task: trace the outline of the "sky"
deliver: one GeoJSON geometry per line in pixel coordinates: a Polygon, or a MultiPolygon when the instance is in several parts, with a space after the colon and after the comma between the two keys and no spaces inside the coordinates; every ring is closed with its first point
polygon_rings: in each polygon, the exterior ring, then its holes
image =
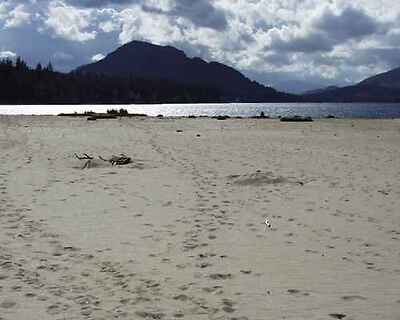
{"type": "Polygon", "coordinates": [[[372,75],[395,68],[400,66],[400,1],[394,0],[176,0],[0,0],[0,58],[22,56],[32,67],[39,62],[46,64],[51,61],[56,70],[67,72],[81,65],[99,60],[123,44],[133,40],[140,40],[162,45],[171,45],[185,51],[189,57],[198,56],[207,61],[217,61],[234,67],[250,78],[282,90],[296,92],[332,85],[342,86],[352,84],[372,75]]]}

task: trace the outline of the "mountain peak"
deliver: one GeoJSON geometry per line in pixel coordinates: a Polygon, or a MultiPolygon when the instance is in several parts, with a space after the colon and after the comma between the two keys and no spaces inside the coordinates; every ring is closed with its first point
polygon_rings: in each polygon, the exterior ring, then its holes
{"type": "Polygon", "coordinates": [[[218,62],[207,62],[199,58],[189,58],[183,51],[171,46],[162,46],[140,41],[132,41],[122,46],[110,54],[103,60],[78,68],[77,72],[103,74],[122,77],[131,76],[138,78],[157,80],[167,80],[186,85],[200,85],[219,90],[223,98],[227,100],[252,101],[282,101],[290,97],[280,93],[273,89],[252,81],[233,68],[218,62]]]}
{"type": "Polygon", "coordinates": [[[180,54],[186,55],[183,51],[176,48],[172,46],[166,45],[160,45],[147,42],[138,40],[134,40],[132,41],[127,43],[118,48],[116,51],[121,50],[131,49],[140,50],[156,50],[173,51],[180,54]]]}
{"type": "Polygon", "coordinates": [[[116,57],[119,59],[125,59],[129,56],[130,57],[146,57],[157,60],[163,58],[168,59],[172,57],[177,57],[186,58],[186,54],[182,51],[174,47],[170,46],[166,46],[158,45],[142,41],[135,40],[125,44],[118,48],[107,56],[116,57]]]}

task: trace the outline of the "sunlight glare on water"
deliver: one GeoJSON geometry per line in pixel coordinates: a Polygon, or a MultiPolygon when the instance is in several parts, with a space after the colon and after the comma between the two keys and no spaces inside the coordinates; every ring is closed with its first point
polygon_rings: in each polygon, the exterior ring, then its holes
{"type": "Polygon", "coordinates": [[[323,118],[330,115],[340,118],[400,118],[400,104],[374,103],[227,103],[225,104],[165,104],[143,105],[15,105],[17,106],[5,105],[0,106],[0,114],[7,115],[56,115],[60,113],[71,113],[76,112],[81,113],[85,111],[105,112],[109,109],[118,109],[122,108],[126,109],[131,113],[142,113],[151,116],[156,116],[160,114],[169,117],[179,117],[192,115],[197,116],[209,116],[226,115],[234,117],[247,117],[258,116],[262,111],[267,116],[273,117],[297,115],[304,116],[310,116],[314,118],[323,118]]]}

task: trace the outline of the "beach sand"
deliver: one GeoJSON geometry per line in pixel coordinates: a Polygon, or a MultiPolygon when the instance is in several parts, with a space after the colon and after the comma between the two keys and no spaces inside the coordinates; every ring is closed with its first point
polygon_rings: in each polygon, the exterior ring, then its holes
{"type": "Polygon", "coordinates": [[[282,123],[277,120],[156,119],[152,118],[87,121],[83,119],[46,116],[0,116],[0,320],[93,319],[228,319],[232,320],[297,319],[400,319],[400,120],[319,120],[312,123],[282,123]],[[133,164],[117,167],[96,159],[89,169],[81,169],[85,162],[75,159],[74,152],[106,157],[122,153],[132,157],[133,164]],[[272,228],[263,224],[268,217],[272,228]]]}

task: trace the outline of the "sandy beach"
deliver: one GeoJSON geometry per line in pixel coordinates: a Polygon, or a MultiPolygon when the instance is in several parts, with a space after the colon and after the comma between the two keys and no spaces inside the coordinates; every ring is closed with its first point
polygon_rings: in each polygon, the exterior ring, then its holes
{"type": "Polygon", "coordinates": [[[318,120],[312,123],[282,123],[277,120],[233,119],[218,121],[214,119],[180,119],[128,118],[88,122],[84,119],[47,116],[0,116],[0,320],[95,319],[199,319],[259,320],[270,319],[365,319],[400,320],[400,120],[318,120]],[[74,153],[107,157],[122,153],[131,156],[134,162],[125,166],[114,166],[96,158],[89,168],[82,169],[84,162],[75,158],[74,153]],[[269,229],[263,222],[268,218],[271,224],[269,229]]]}

